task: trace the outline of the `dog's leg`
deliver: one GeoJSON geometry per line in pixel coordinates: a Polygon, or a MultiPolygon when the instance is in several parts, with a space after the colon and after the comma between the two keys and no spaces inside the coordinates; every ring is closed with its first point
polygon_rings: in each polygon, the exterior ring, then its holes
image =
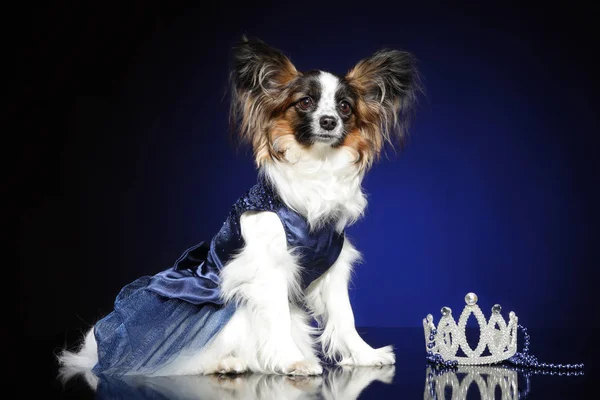
{"type": "Polygon", "coordinates": [[[294,375],[313,375],[322,373],[322,368],[313,352],[309,350],[303,341],[297,344],[293,336],[305,335],[301,332],[292,333],[292,326],[298,327],[304,323],[300,317],[291,315],[290,304],[300,293],[298,282],[298,267],[292,254],[288,251],[285,233],[278,216],[270,212],[246,212],[240,220],[242,233],[245,243],[243,250],[223,268],[221,287],[225,301],[235,301],[239,306],[238,312],[245,313],[247,324],[246,337],[239,337],[233,355],[245,361],[249,369],[257,372],[278,373],[294,375]]]}
{"type": "Polygon", "coordinates": [[[354,325],[354,317],[348,293],[348,285],[353,263],[360,259],[360,255],[346,237],[342,251],[338,259],[326,273],[310,285],[307,291],[307,299],[309,306],[323,329],[320,339],[324,355],[330,360],[342,365],[372,366],[394,364],[395,357],[391,346],[375,349],[368,345],[358,334],[354,325]]]}
{"type": "Polygon", "coordinates": [[[306,359],[315,363],[319,363],[319,359],[316,355],[315,346],[316,342],[315,338],[318,332],[318,330],[311,326],[309,322],[309,317],[305,311],[299,307],[291,304],[291,316],[292,336],[294,341],[305,358],[306,359]]]}

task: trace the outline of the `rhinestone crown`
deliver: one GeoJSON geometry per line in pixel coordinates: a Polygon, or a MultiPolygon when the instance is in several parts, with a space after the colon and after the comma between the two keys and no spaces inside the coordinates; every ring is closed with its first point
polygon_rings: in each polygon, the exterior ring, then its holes
{"type": "Polygon", "coordinates": [[[489,321],[486,321],[485,316],[477,304],[478,299],[476,294],[468,293],[465,297],[466,306],[462,312],[457,324],[452,316],[452,311],[448,306],[441,309],[442,316],[436,328],[431,313],[423,321],[426,346],[426,351],[431,354],[438,354],[445,360],[452,360],[463,365],[476,365],[497,363],[505,360],[513,356],[517,349],[517,335],[518,319],[514,312],[510,311],[508,324],[501,315],[501,306],[497,304],[493,306],[489,321]],[[472,313],[476,319],[480,328],[479,342],[476,348],[472,349],[466,340],[466,329],[467,321],[472,313]],[[457,353],[461,349],[464,356],[457,353]]]}

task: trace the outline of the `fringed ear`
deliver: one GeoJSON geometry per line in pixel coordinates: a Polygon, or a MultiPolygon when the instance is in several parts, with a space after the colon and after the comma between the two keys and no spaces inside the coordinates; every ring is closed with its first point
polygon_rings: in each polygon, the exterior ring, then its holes
{"type": "Polygon", "coordinates": [[[282,52],[269,46],[257,39],[248,39],[244,37],[233,49],[234,64],[230,79],[232,92],[230,121],[232,132],[236,132],[242,140],[251,143],[254,150],[257,163],[268,153],[269,139],[266,131],[269,121],[278,110],[284,108],[287,97],[287,90],[299,73],[291,62],[282,52]]]}
{"type": "Polygon", "coordinates": [[[298,73],[296,69],[289,59],[280,51],[266,44],[258,39],[250,39],[243,37],[241,41],[234,47],[234,66],[232,78],[236,89],[240,91],[256,91],[261,89],[267,92],[273,91],[283,86],[296,77],[298,73]]]}
{"type": "Polygon", "coordinates": [[[391,143],[394,135],[401,141],[405,135],[412,116],[413,107],[416,102],[418,92],[422,90],[420,78],[416,66],[416,60],[410,53],[394,50],[380,50],[369,58],[361,60],[346,76],[348,83],[353,86],[359,95],[359,99],[356,110],[359,115],[359,120],[362,125],[360,128],[367,139],[372,142],[375,151],[379,154],[385,141],[391,143]]]}

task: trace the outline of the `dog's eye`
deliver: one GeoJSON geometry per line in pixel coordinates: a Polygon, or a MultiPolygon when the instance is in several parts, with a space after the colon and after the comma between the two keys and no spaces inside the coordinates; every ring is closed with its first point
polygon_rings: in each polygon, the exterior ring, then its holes
{"type": "Polygon", "coordinates": [[[339,108],[341,113],[344,115],[348,115],[351,113],[351,109],[350,104],[346,101],[341,101],[339,104],[339,108]]]}
{"type": "Polygon", "coordinates": [[[313,102],[312,98],[308,97],[305,97],[298,101],[297,106],[302,110],[308,110],[313,107],[313,102]]]}

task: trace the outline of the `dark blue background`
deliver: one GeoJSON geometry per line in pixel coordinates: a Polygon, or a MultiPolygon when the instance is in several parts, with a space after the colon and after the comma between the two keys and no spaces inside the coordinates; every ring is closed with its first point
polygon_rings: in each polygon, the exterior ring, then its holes
{"type": "Polygon", "coordinates": [[[183,8],[174,5],[50,7],[27,15],[33,48],[23,48],[17,83],[23,90],[15,100],[23,134],[17,137],[14,191],[19,212],[16,236],[20,282],[19,320],[30,338],[84,328],[111,310],[113,298],[122,286],[141,275],[152,274],[170,266],[186,248],[215,234],[236,198],[255,182],[256,174],[249,149],[236,149],[228,137],[226,87],[231,45],[245,32],[283,50],[301,71],[315,68],[343,74],[362,58],[383,47],[408,50],[418,58],[426,93],[421,99],[406,147],[384,157],[367,175],[364,186],[370,201],[364,219],[346,231],[366,258],[356,270],[351,295],[358,326],[420,326],[422,318],[448,304],[459,315],[466,292],[475,291],[486,314],[495,302],[518,314],[522,323],[532,327],[568,327],[596,312],[593,272],[598,264],[598,169],[597,66],[593,62],[591,14],[587,10],[550,6],[521,8],[502,5],[438,5],[431,3],[375,2],[331,4],[265,2],[244,6],[221,2],[201,8],[183,8]]]}

